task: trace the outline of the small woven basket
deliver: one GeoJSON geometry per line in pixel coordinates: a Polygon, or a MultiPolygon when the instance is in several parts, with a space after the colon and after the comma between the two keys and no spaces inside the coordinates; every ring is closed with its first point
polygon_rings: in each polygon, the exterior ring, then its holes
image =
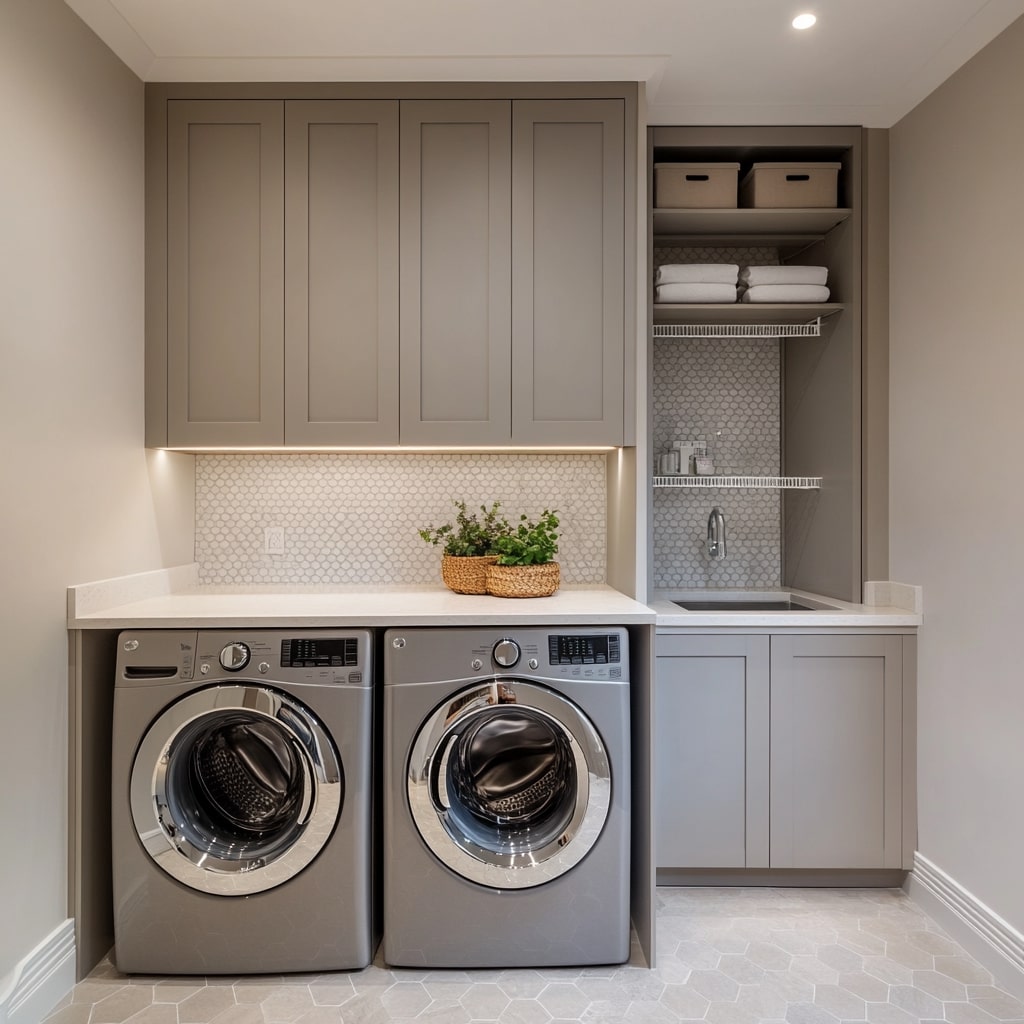
{"type": "Polygon", "coordinates": [[[538,565],[506,566],[494,564],[487,568],[486,575],[487,593],[495,596],[511,598],[545,597],[553,594],[558,588],[560,581],[559,562],[550,562],[538,565]]]}
{"type": "Polygon", "coordinates": [[[449,589],[457,593],[482,595],[488,593],[486,575],[488,567],[493,565],[497,559],[497,555],[477,556],[453,556],[445,554],[442,558],[441,568],[442,580],[449,589]]]}

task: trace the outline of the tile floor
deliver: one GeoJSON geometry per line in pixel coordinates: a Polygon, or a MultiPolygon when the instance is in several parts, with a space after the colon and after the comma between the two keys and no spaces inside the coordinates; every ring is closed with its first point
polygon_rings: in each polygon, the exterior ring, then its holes
{"type": "Polygon", "coordinates": [[[727,888],[662,888],[658,890],[658,966],[653,971],[636,964],[604,968],[486,971],[424,971],[386,968],[380,961],[360,972],[321,975],[225,978],[124,977],[106,960],[64,1000],[45,1024],[402,1024],[471,1024],[478,1021],[505,1024],[611,1024],[702,1020],[715,1024],[833,1024],[837,1022],[987,1024],[998,1020],[1024,1024],[1024,1005],[996,986],[992,978],[899,890],[727,888]]]}

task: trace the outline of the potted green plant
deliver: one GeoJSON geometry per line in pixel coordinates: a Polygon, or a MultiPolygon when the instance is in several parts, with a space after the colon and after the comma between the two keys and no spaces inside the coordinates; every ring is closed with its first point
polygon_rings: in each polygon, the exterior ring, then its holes
{"type": "Polygon", "coordinates": [[[556,511],[545,509],[535,522],[523,514],[518,525],[495,539],[494,546],[498,554],[496,563],[487,568],[487,592],[495,596],[508,597],[530,597],[551,596],[560,584],[560,565],[552,559],[558,551],[559,523],[556,511]]]}
{"type": "Polygon", "coordinates": [[[426,527],[418,531],[421,538],[432,545],[443,547],[441,571],[443,581],[448,588],[458,593],[471,594],[486,594],[486,568],[497,560],[496,541],[510,532],[511,526],[500,512],[500,502],[496,501],[488,508],[485,504],[479,507],[479,513],[469,511],[465,501],[452,501],[458,511],[454,522],[449,522],[437,527],[426,527]]]}

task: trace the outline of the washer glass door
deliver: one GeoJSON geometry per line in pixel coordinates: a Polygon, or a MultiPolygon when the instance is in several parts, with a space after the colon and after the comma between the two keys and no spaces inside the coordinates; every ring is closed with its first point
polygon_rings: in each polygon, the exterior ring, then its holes
{"type": "Polygon", "coordinates": [[[131,809],[136,829],[146,851],[164,871],[191,888],[222,895],[245,895],[270,889],[294,877],[317,856],[332,834],[340,814],[343,795],[343,776],[338,755],[325,729],[307,708],[287,695],[259,684],[215,685],[192,693],[166,708],[147,730],[133,763],[130,786],[131,809]]]}
{"type": "Polygon", "coordinates": [[[597,841],[609,814],[611,779],[606,749],[595,727],[574,703],[544,687],[517,679],[497,680],[467,688],[447,700],[424,722],[413,744],[407,775],[407,791],[414,822],[431,851],[446,865],[468,880],[496,888],[515,889],[537,886],[562,875],[581,861],[597,841]]]}

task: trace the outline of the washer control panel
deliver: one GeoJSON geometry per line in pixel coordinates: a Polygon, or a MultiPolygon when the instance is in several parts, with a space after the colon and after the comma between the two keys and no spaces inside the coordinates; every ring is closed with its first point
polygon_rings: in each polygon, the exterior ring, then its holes
{"type": "Polygon", "coordinates": [[[264,679],[271,683],[343,684],[369,686],[373,683],[373,642],[370,630],[221,630],[134,630],[122,632],[119,639],[116,675],[118,685],[148,685],[176,679],[213,682],[230,678],[234,682],[244,678],[264,679]]]}

